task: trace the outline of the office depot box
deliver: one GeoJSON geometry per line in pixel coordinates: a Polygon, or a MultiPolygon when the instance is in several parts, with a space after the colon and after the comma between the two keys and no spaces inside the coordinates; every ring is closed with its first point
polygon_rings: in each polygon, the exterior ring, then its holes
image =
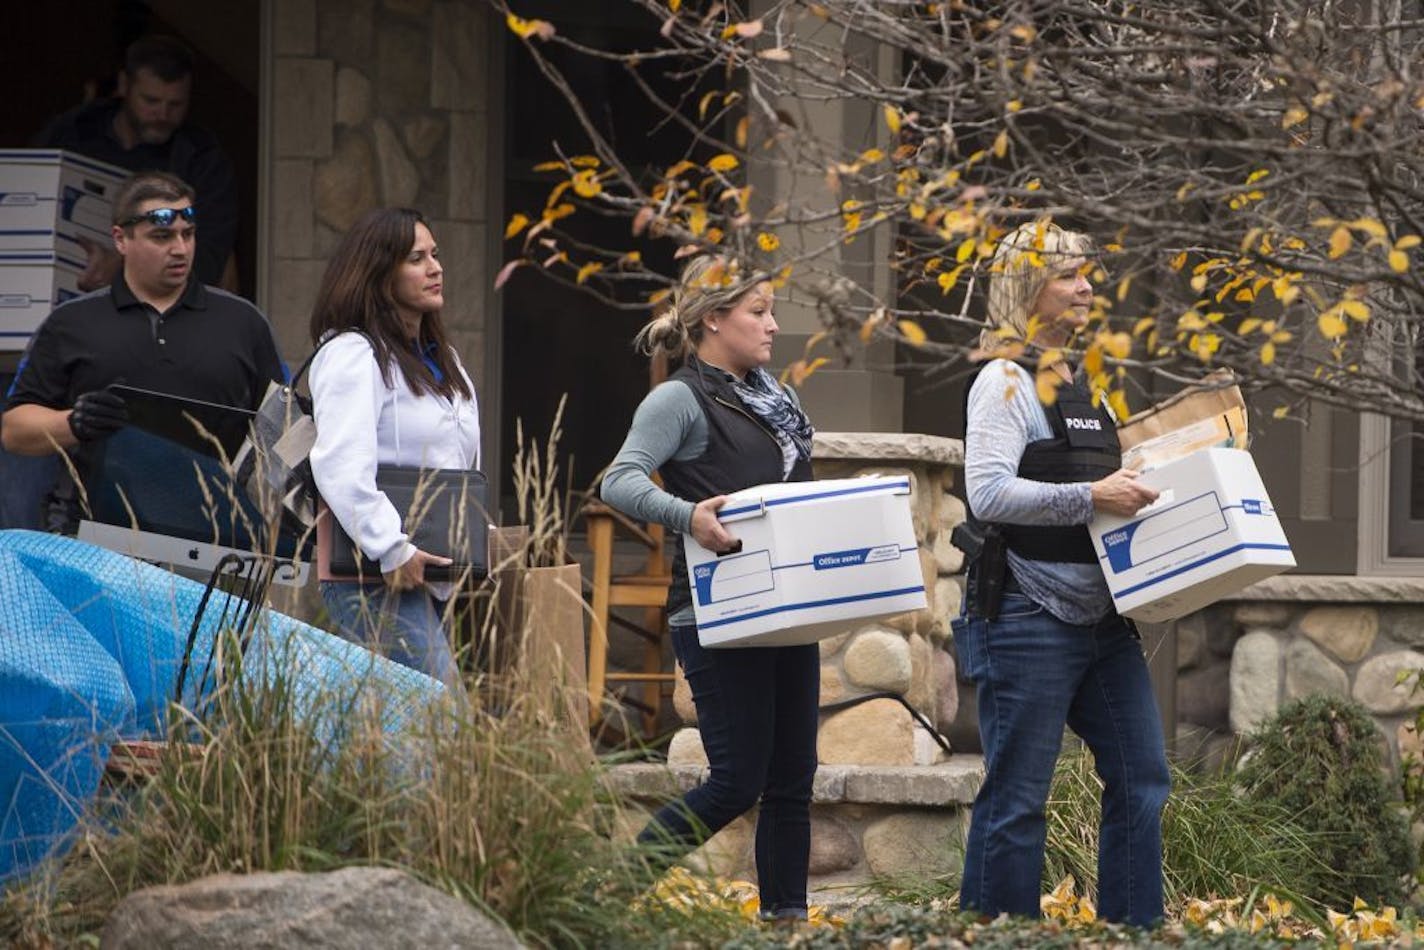
{"type": "Polygon", "coordinates": [[[720,556],[703,548],[685,533],[684,545],[700,640],[705,647],[790,645],[810,643],[845,631],[847,621],[924,609],[927,604],[917,545],[911,520],[908,477],[870,477],[756,486],[731,495],[718,517],[743,544],[739,552],[720,556]]]}
{"type": "Polygon", "coordinates": [[[1240,449],[1206,448],[1142,474],[1141,482],[1161,492],[1158,501],[1129,518],[1101,514],[1088,526],[1118,612],[1140,621],[1161,622],[1179,618],[1254,583],[1296,566],[1291,550],[1250,454],[1240,449]]]}
{"type": "Polygon", "coordinates": [[[56,305],[81,294],[77,282],[85,267],[82,257],[77,259],[47,251],[0,251],[0,351],[17,351],[25,349],[34,331],[56,305]]]}
{"type": "Polygon", "coordinates": [[[112,200],[128,171],[75,153],[56,150],[11,150],[0,150],[0,251],[21,250],[47,250],[68,257],[86,258],[79,237],[111,243],[112,200]]]}

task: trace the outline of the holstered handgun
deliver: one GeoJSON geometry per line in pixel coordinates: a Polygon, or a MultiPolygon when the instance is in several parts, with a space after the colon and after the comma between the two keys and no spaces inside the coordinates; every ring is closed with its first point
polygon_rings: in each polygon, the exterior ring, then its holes
{"type": "Polygon", "coordinates": [[[951,543],[965,553],[969,565],[967,577],[966,610],[969,615],[992,620],[997,618],[1002,598],[1007,568],[1007,543],[998,525],[981,523],[969,518],[955,527],[951,534],[951,543]]]}

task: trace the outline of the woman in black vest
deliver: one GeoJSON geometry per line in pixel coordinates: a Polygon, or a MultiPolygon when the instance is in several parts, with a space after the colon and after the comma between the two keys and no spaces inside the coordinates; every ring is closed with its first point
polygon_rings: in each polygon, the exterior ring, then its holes
{"type": "Polygon", "coordinates": [[[986,776],[974,804],[961,889],[961,906],[986,914],[1039,915],[1046,829],[1044,809],[1066,724],[1089,746],[1103,784],[1097,908],[1104,919],[1148,927],[1162,918],[1160,813],[1170,790],[1162,728],[1139,638],[1131,624],[1117,614],[1086,528],[1097,511],[1130,516],[1157,496],[1122,465],[1114,420],[1067,360],[1041,363],[1040,354],[1069,349],[1087,320],[1094,296],[1086,275],[1092,265],[1091,239],[1044,222],[1023,225],[1003,238],[995,254],[988,295],[990,324],[980,348],[1009,357],[988,361],[972,383],[967,401],[965,458],[966,490],[971,522],[1003,537],[1008,555],[994,558],[991,543],[971,562],[965,612],[954,624],[955,644],[963,670],[975,682],[986,776]]]}
{"type": "MultiPolygon", "coordinates": [[[[601,494],[607,503],[639,519],[660,523],[678,534],[688,532],[706,549],[722,552],[736,549],[737,540],[716,518],[727,494],[762,483],[810,479],[811,426],[794,395],[765,371],[777,327],[773,314],[773,287],[764,275],[748,275],[727,259],[699,256],[686,266],[670,308],[645,328],[634,343],[650,354],[663,353],[681,367],[640,404],[627,439],[604,479],[601,494]],[[650,475],[661,474],[665,488],[659,488],[650,475]]],[[[682,548],[678,542],[667,606],[672,645],[691,688],[710,769],[708,781],[658,811],[638,839],[663,860],[674,860],[759,803],[755,850],[763,918],[805,919],[810,836],[809,806],[815,770],[819,691],[819,651],[816,645],[703,649],[699,643],[682,548]]]]}

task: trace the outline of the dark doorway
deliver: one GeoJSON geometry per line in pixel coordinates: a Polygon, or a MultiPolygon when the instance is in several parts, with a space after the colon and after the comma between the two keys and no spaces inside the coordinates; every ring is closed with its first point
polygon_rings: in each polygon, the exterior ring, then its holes
{"type": "Polygon", "coordinates": [[[8,4],[5,15],[6,35],[15,38],[0,61],[0,88],[7,90],[0,130],[0,147],[26,148],[51,118],[92,98],[112,95],[123,52],[129,43],[148,32],[175,35],[194,50],[195,64],[190,120],[214,132],[235,165],[242,206],[236,245],[240,293],[251,299],[256,287],[256,222],[258,163],[260,4],[257,0],[199,4],[174,0],[56,0],[50,3],[8,4]]]}
{"type": "MultiPolygon", "coordinates": [[[[649,360],[631,350],[631,340],[651,314],[641,302],[650,286],[628,296],[624,310],[550,279],[532,267],[522,267],[503,288],[503,379],[500,403],[503,459],[514,458],[516,421],[522,420],[525,432],[543,442],[561,396],[568,395],[561,454],[565,476],[576,491],[587,490],[618,451],[638,403],[649,390],[649,360]]],[[[507,215],[520,211],[536,219],[559,176],[533,171],[535,165],[556,158],[555,144],[566,156],[588,152],[590,142],[574,113],[548,83],[526,48],[506,30],[506,41],[504,205],[507,215]]],[[[551,44],[541,47],[577,91],[592,120],[611,140],[632,172],[654,178],[688,154],[692,144],[684,128],[664,118],[621,63],[585,56],[551,44]]],[[[600,0],[574,4],[553,1],[521,5],[520,15],[555,21],[560,34],[602,51],[644,49],[658,45],[659,21],[630,4],[600,0]]],[[[633,238],[628,220],[583,212],[562,222],[577,240],[600,247],[639,250],[648,269],[670,276],[676,269],[671,242],[633,238]]],[[[668,101],[679,101],[680,81],[670,77],[676,65],[664,62],[639,74],[668,101]]],[[[519,255],[518,238],[504,246],[505,259],[519,255]]],[[[504,484],[505,512],[512,511],[512,486],[504,484]]]]}

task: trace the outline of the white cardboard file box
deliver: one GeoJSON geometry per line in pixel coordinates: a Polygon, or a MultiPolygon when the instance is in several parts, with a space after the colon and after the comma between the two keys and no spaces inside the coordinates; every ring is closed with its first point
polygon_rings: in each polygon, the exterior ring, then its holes
{"type": "Polygon", "coordinates": [[[84,269],[83,257],[76,259],[46,251],[0,251],[0,351],[24,350],[36,328],[58,304],[81,294],[77,282],[84,269]]]}
{"type": "Polygon", "coordinates": [[[47,250],[66,256],[84,259],[85,252],[78,242],[79,237],[111,243],[112,201],[128,171],[72,152],[53,150],[0,150],[0,251],[23,250],[47,250]]]}
{"type": "Polygon", "coordinates": [[[911,520],[909,478],[901,476],[857,478],[756,486],[731,495],[718,517],[743,544],[739,552],[718,557],[684,534],[684,545],[700,641],[706,647],[799,645],[814,642],[845,631],[847,621],[924,609],[927,605],[918,549],[911,520]]]}
{"type": "Polygon", "coordinates": [[[1161,493],[1158,501],[1129,518],[1101,514],[1090,523],[1090,533],[1118,612],[1140,621],[1162,622],[1179,618],[1254,583],[1295,566],[1295,559],[1249,452],[1238,449],[1208,447],[1144,473],[1139,480],[1161,493]]]}

